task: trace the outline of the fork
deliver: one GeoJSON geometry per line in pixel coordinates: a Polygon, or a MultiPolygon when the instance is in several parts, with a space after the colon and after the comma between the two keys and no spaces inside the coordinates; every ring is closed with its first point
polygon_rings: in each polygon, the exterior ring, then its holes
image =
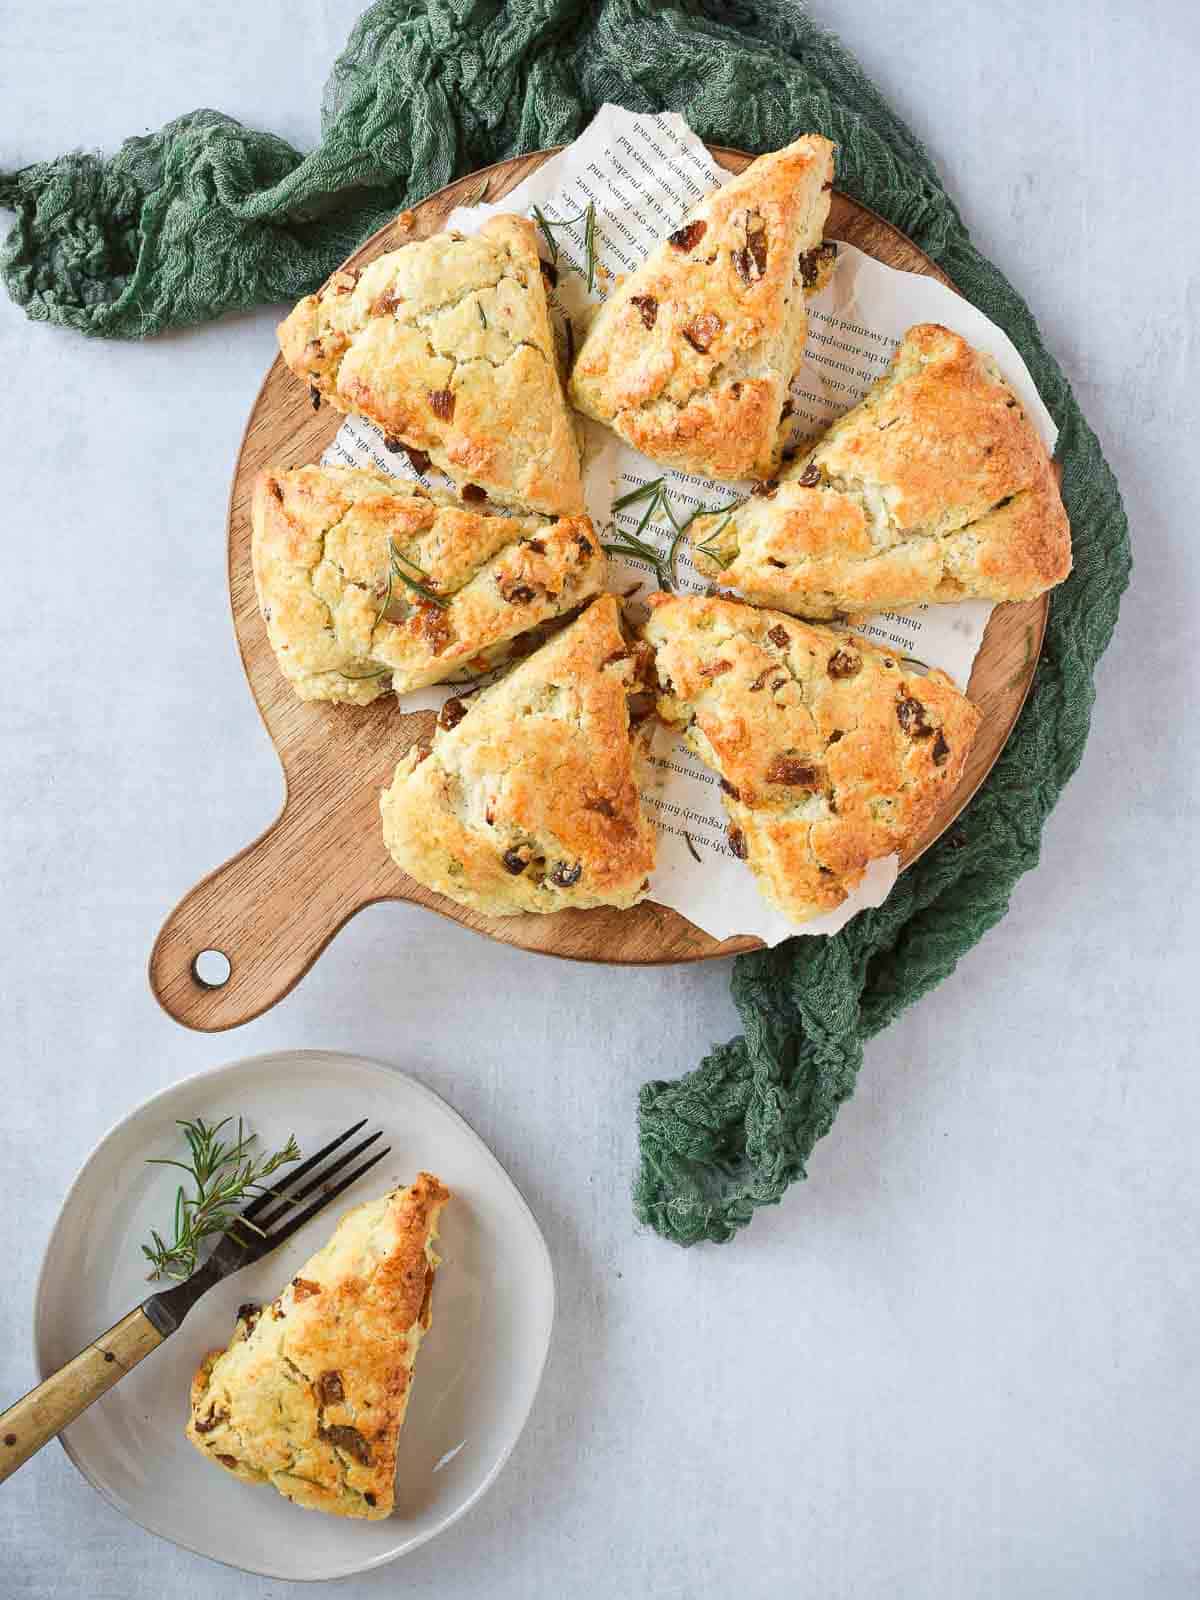
{"type": "Polygon", "coordinates": [[[180,1284],[149,1297],[47,1379],[0,1415],[0,1483],[6,1479],[177,1330],[198,1299],[216,1283],[273,1252],[390,1152],[389,1146],[347,1173],[345,1169],[383,1135],[377,1131],[322,1168],[323,1161],[363,1129],[368,1119],[360,1120],[280,1180],[276,1180],[241,1211],[202,1265],[180,1284]],[[296,1190],[295,1184],[311,1175],[311,1180],[296,1190]],[[294,1209],[314,1195],[318,1196],[302,1209],[294,1209]],[[240,1221],[250,1225],[239,1231],[240,1221]]]}

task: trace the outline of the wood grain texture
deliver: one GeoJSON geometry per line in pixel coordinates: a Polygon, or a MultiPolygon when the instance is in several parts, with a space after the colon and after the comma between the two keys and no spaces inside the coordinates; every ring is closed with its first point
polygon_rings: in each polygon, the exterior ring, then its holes
{"type": "MultiPolygon", "coordinates": [[[[656,964],[715,959],[760,947],[750,935],[717,941],[676,912],[649,901],[627,912],[603,909],[497,919],[480,916],[422,888],[395,867],[382,844],[377,801],[403,751],[433,724],[432,713],[403,714],[390,696],[364,709],[299,702],[277,669],[257,607],[250,557],[250,504],[254,477],[264,465],[297,466],[320,458],[344,419],[328,405],[314,413],[307,393],[276,357],[255,400],[236,465],[229,508],[229,584],[235,631],[250,686],[283,767],[287,791],[280,817],[262,836],[196,886],[169,915],[151,952],[149,977],[154,995],[173,1018],[192,1028],[214,1032],[250,1021],[281,999],[305,973],[339,928],[364,907],[383,899],[411,901],[503,942],[545,954],[612,963],[656,964]],[[222,951],[231,963],[228,981],[214,989],[197,978],[194,959],[209,948],[222,951]]],[[[972,673],[968,694],[984,711],[981,729],[962,780],[901,865],[907,866],[952,823],[991,769],[1020,711],[1040,653],[1049,604],[1045,598],[995,609],[972,673]]],[[[555,152],[543,151],[482,169],[438,192],[368,240],[346,263],[359,266],[385,251],[440,231],[452,209],[477,195],[486,177],[488,201],[499,199],[555,152]]],[[[826,232],[895,267],[951,282],[914,244],[880,217],[835,191],[826,232]]],[[[718,163],[736,173],[752,158],[740,152],[710,146],[718,163]]]]}
{"type": "Polygon", "coordinates": [[[115,1384],[164,1340],[140,1308],[136,1308],[51,1376],[0,1415],[0,1482],[7,1478],[115,1384]]]}

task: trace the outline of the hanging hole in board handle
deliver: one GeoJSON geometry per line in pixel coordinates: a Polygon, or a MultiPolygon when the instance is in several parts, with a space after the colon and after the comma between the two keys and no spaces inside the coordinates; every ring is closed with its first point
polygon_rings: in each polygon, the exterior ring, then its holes
{"type": "Polygon", "coordinates": [[[205,949],[194,956],[191,965],[192,976],[200,987],[207,990],[214,990],[223,987],[228,981],[232,971],[230,959],[221,951],[214,949],[205,949]]]}

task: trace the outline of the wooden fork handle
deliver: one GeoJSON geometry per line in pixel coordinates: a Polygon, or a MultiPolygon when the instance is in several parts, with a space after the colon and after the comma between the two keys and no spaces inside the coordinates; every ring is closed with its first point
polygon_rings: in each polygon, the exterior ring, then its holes
{"type": "Polygon", "coordinates": [[[7,1478],[118,1381],[165,1339],[139,1306],[0,1416],[0,1482],[7,1478]]]}

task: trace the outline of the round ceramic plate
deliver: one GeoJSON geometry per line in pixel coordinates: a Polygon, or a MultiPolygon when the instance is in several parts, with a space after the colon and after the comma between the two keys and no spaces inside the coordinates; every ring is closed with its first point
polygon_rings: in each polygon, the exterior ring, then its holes
{"type": "Polygon", "coordinates": [[[522,1196],[478,1136],[436,1095],[402,1073],[372,1061],[327,1052],[299,1051],[251,1058],[192,1077],[145,1102],[101,1140],[68,1193],[46,1251],[36,1296],[35,1351],[40,1374],[48,1375],[149,1293],[140,1246],[151,1226],[170,1225],[176,1174],[145,1159],[181,1153],[176,1119],[242,1117],[264,1147],[276,1148],[293,1131],[303,1150],[314,1150],[362,1115],[383,1130],[392,1152],[383,1163],[273,1255],[216,1286],[194,1308],[178,1332],[68,1429],[61,1440],[72,1461],[110,1503],[145,1528],[203,1556],[276,1579],[331,1580],[388,1562],[435,1536],[465,1512],[495,1480],[527,1420],[545,1364],[554,1314],[554,1276],[544,1239],[522,1196]],[[343,1519],[299,1509],[268,1487],[248,1486],[208,1464],[184,1438],[190,1378],[205,1351],[228,1342],[240,1302],[271,1299],[331,1232],[337,1217],[351,1206],[411,1180],[422,1167],[439,1175],[454,1193],[441,1221],[432,1328],[418,1355],[413,1393],[400,1442],[395,1513],[378,1522],[343,1519]]]}

